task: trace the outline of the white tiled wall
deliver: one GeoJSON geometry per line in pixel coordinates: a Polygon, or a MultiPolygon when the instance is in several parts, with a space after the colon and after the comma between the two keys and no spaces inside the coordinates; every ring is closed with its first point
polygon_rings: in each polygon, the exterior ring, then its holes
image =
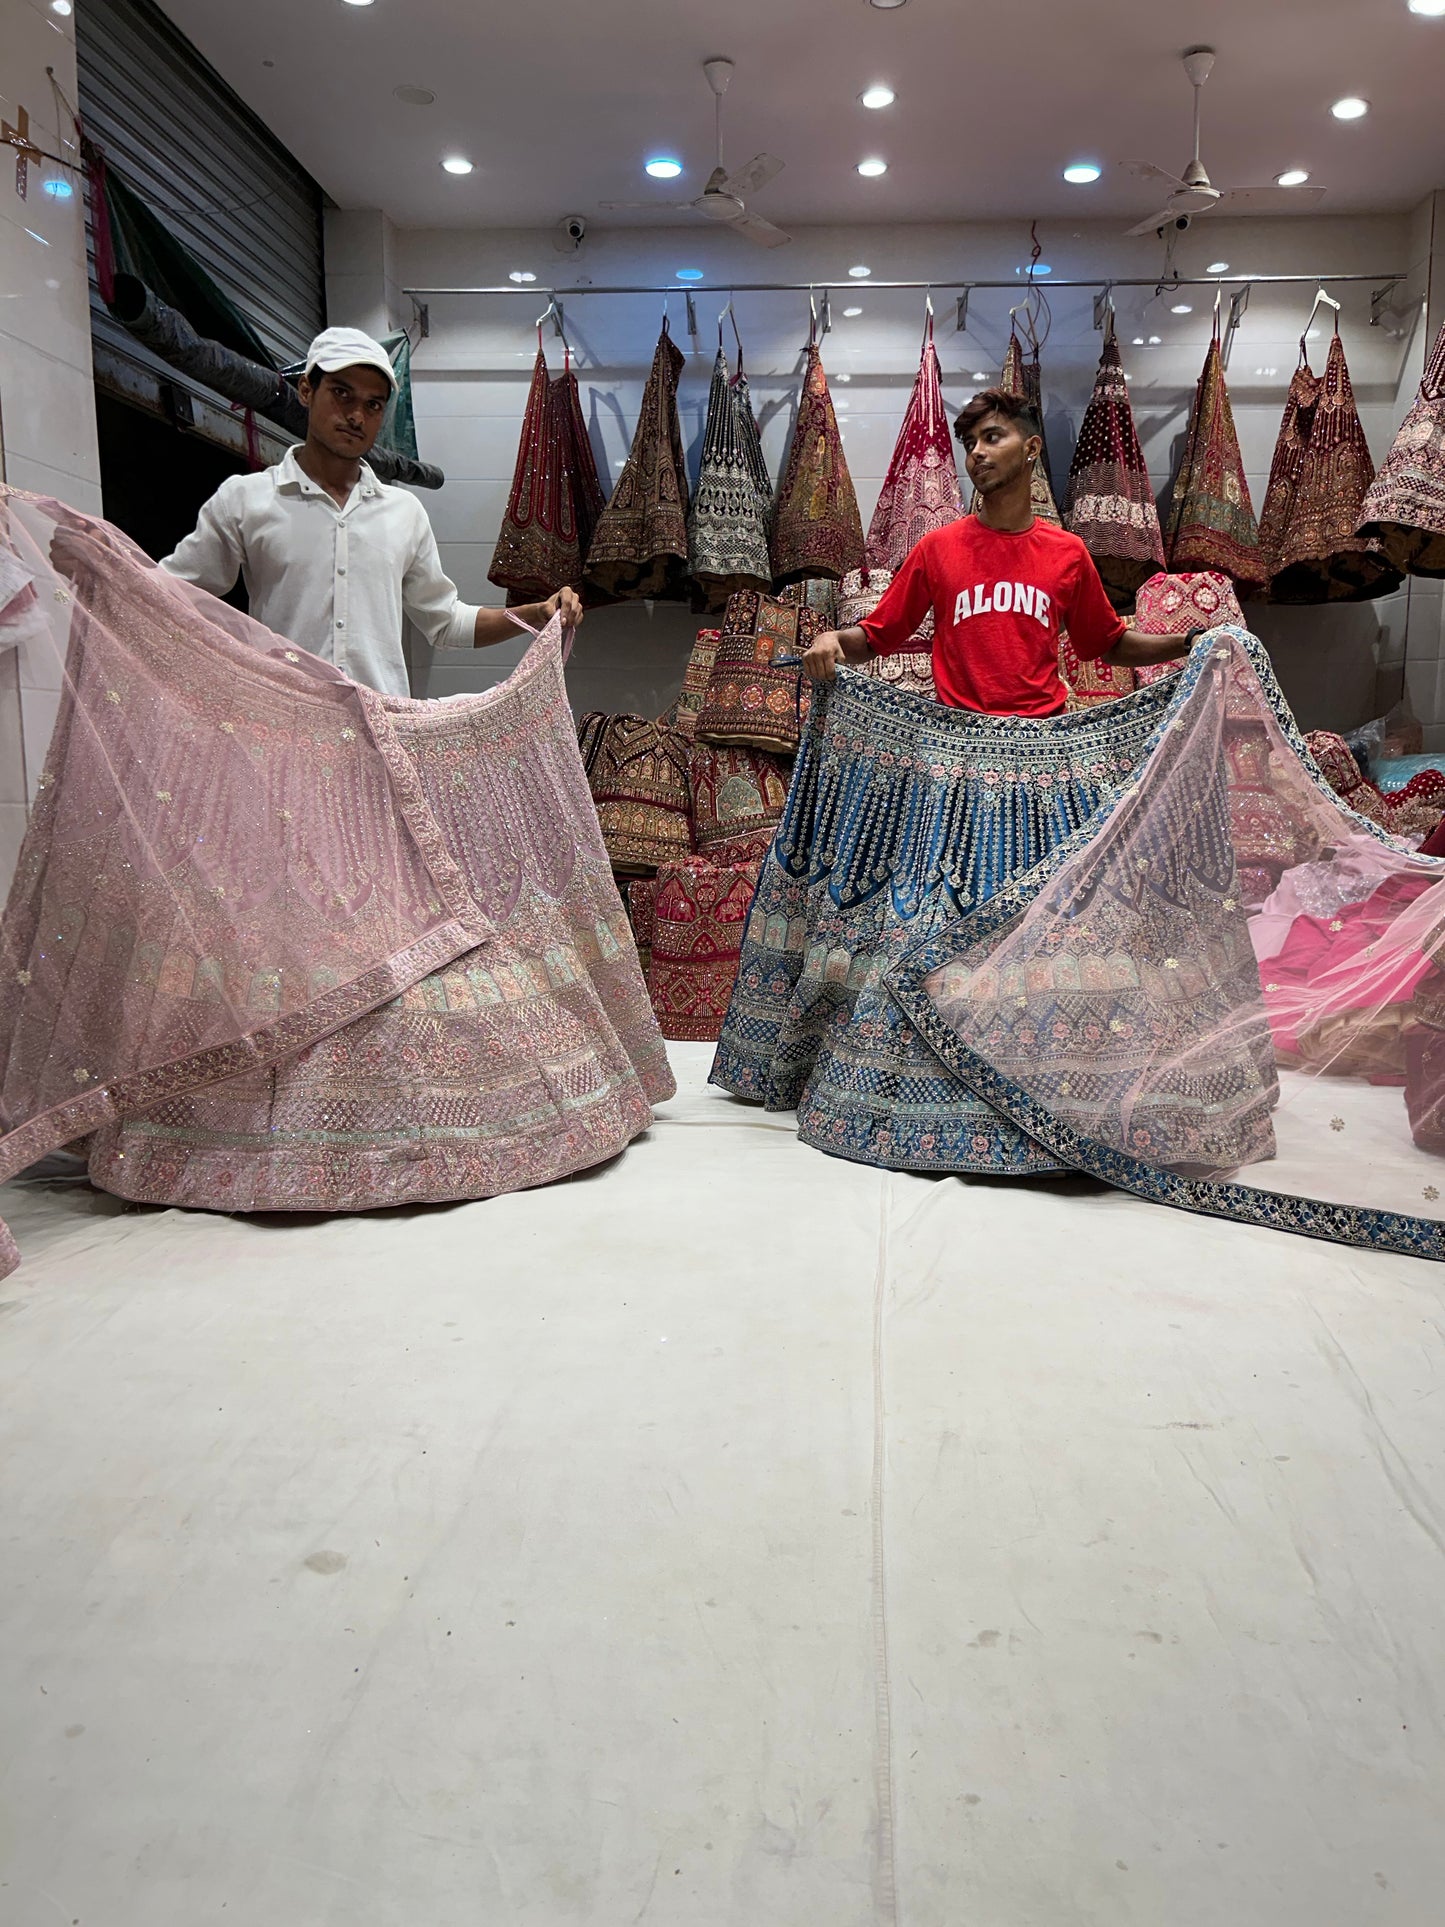
{"type": "MultiPolygon", "coordinates": [[[[3,426],[6,481],[58,497],[85,511],[99,514],[101,502],[90,350],[83,200],[77,175],[48,164],[30,166],[26,199],[15,192],[14,149],[0,149],[0,422],[3,426]],[[45,192],[44,182],[60,180],[73,188],[63,199],[45,192]]],[[[28,645],[22,636],[19,647],[0,650],[0,894],[7,886],[24,831],[27,802],[43,762],[59,699],[60,666],[51,649],[28,645]]],[[[0,114],[15,125],[19,105],[28,109],[30,138],[52,154],[75,154],[74,132],[45,72],[49,65],[69,99],[76,95],[73,17],[60,18],[37,0],[0,0],[0,114]]]]}
{"type": "MultiPolygon", "coordinates": [[[[848,266],[868,264],[875,279],[1011,278],[1028,249],[1018,224],[800,231],[788,249],[767,253],[701,226],[614,231],[560,256],[549,233],[395,231],[387,256],[393,288],[505,284],[513,268],[536,272],[539,283],[520,295],[428,296],[431,333],[413,357],[420,452],[447,472],[446,489],[425,497],[448,566],[469,598],[500,601],[485,578],[509,483],[546,284],[672,282],[678,265],[701,266],[710,281],[811,280],[831,288],[833,326],[823,348],[865,522],[875,503],[917,364],[924,296],[849,280],[848,266]]],[[[1221,258],[1243,273],[1411,274],[1397,302],[1403,334],[1370,327],[1370,285],[1339,285],[1346,348],[1363,420],[1376,460],[1383,455],[1417,383],[1425,332],[1420,316],[1429,252],[1428,208],[1413,216],[1200,222],[1179,246],[1178,267],[1186,276],[1221,258]]],[[[1377,670],[1409,662],[1410,687],[1422,715],[1445,726],[1438,597],[1418,583],[1382,603],[1324,611],[1257,608],[1253,615],[1305,724],[1353,723],[1375,712],[1377,670]]],[[[1153,287],[1115,290],[1118,327],[1147,461],[1163,495],[1209,334],[1211,297],[1206,288],[1155,297],[1153,287]],[[1170,312],[1176,298],[1193,306],[1187,317],[1170,312]]],[[[585,408],[607,483],[624,459],[662,315],[663,298],[577,294],[564,305],[585,408]]],[[[594,611],[580,636],[572,679],[578,705],[658,711],[673,696],[697,618],[676,605],[594,611]]],[[[1254,289],[1230,362],[1230,389],[1256,508],[1261,505],[1283,404],[1313,288],[1254,289]]],[[[809,315],[806,295],[737,292],[734,301],[768,457],[775,475],[785,455],[809,315]]],[[[1098,359],[1092,290],[1055,289],[1043,362],[1050,455],[1061,487],[1098,359]]],[[[954,408],[999,371],[1014,293],[975,292],[966,333],[956,332],[953,297],[941,289],[935,301],[946,401],[954,408]]],[[[1147,278],[1161,271],[1160,245],[1121,237],[1110,224],[1082,224],[1042,235],[1055,278],[1147,278]]],[[[674,336],[689,355],[679,401],[694,473],[722,295],[697,294],[698,337],[689,339],[681,287],[666,300],[674,336]]],[[[485,686],[506,673],[520,649],[506,645],[480,655],[420,656],[417,683],[432,694],[485,686]]],[[[1318,367],[1328,346],[1326,318],[1309,348],[1318,367]]],[[[556,366],[562,349],[548,328],[548,356],[556,366]]]]}

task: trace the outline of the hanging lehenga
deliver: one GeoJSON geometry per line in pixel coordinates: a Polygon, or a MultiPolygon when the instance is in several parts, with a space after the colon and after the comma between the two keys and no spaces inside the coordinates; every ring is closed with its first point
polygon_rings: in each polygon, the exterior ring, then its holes
{"type": "MultiPolygon", "coordinates": [[[[0,489],[0,537],[36,589],[29,639],[65,664],[60,710],[0,933],[0,1181],[57,1147],[87,1137],[93,1181],[130,1199],[216,1208],[330,1210],[490,1195],[550,1181],[616,1155],[673,1086],[583,776],[564,684],[562,627],[554,621],[499,688],[434,704],[381,696],[156,567],[118,531],[37,497],[0,489]]],[[[0,1228],[0,1270],[16,1257],[0,1228]]]]}
{"type": "Polygon", "coordinates": [[[811,328],[797,418],[777,502],[771,541],[771,562],[775,582],[781,586],[818,578],[836,581],[864,563],[864,545],[861,517],[813,324],[811,328]]]}
{"type": "MultiPolygon", "coordinates": [[[[839,592],[838,626],[854,626],[875,609],[907,555],[922,536],[956,520],[964,512],[952,439],[944,402],[930,306],[918,372],[867,535],[864,567],[844,575],[839,592]]],[[[915,635],[916,650],[873,658],[866,666],[867,672],[931,698],[934,689],[931,660],[933,621],[931,610],[915,635]]]]}
{"type": "Polygon", "coordinates": [[[599,519],[586,557],[587,579],[603,593],[623,598],[677,598],[685,593],[688,552],[687,527],[689,496],[677,404],[677,385],[684,363],[665,318],[642,398],[637,429],[618,481],[599,519]]]}
{"type": "Polygon", "coordinates": [[[1356,533],[1375,471],[1357,409],[1337,325],[1322,377],[1309,368],[1304,337],[1300,343],[1300,360],[1289,390],[1260,521],[1260,552],[1270,600],[1283,603],[1315,603],[1372,599],[1391,592],[1402,578],[1377,539],[1356,533]]]}
{"type": "Polygon", "coordinates": [[[1229,577],[1247,594],[1261,585],[1263,578],[1258,527],[1252,505],[1223,369],[1217,306],[1213,332],[1196,390],[1179,471],[1174,482],[1167,535],[1170,571],[1176,575],[1212,572],[1229,577]]]}
{"type": "Polygon", "coordinates": [[[1093,392],[1079,432],[1064,505],[1064,525],[1082,538],[1093,557],[1106,591],[1117,606],[1127,606],[1143,582],[1166,565],[1156,505],[1138,438],[1111,313],[1093,392]]]}
{"type": "Polygon", "coordinates": [[[539,332],[538,351],[526,406],[513,480],[488,579],[508,591],[508,601],[533,601],[550,596],[559,586],[580,584],[590,542],[603,506],[603,495],[580,404],[578,385],[567,346],[563,373],[550,377],[539,332]]]}
{"type": "Polygon", "coordinates": [[[769,531],[772,492],[744,372],[739,337],[737,376],[730,377],[721,338],[713,368],[697,487],[692,496],[687,523],[690,571],[698,590],[697,604],[707,610],[721,610],[735,591],[750,589],[766,592],[771,586],[769,531]]]}
{"type": "Polygon", "coordinates": [[[1161,1203],[1359,1245],[1445,1258],[1444,999],[1445,863],[1412,854],[1347,809],[1312,764],[1259,644],[1240,629],[1217,628],[1199,642],[1179,674],[1112,705],[1051,719],[1005,719],[943,709],[843,669],[815,703],[780,830],[759,879],[713,1081],[776,1110],[797,1107],[800,1136],[823,1151],[887,1168],[1019,1176],[1075,1168],[1161,1203]],[[1271,847],[1250,840],[1267,820],[1271,847]]]}
{"type": "Polygon", "coordinates": [[[1390,450],[1364,497],[1357,534],[1365,540],[1377,542],[1393,567],[1411,574],[1433,577],[1445,576],[1445,327],[1443,323],[1423,372],[1416,399],[1396,435],[1390,450]]]}

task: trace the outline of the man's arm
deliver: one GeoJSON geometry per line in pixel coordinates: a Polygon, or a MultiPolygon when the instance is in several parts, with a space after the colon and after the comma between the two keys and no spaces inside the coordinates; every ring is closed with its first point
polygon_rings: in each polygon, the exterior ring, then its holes
{"type": "Polygon", "coordinates": [[[490,646],[517,636],[519,632],[514,616],[532,628],[540,630],[559,610],[566,625],[572,627],[580,625],[584,612],[580,598],[571,587],[563,587],[543,602],[517,606],[509,611],[481,607],[476,610],[472,641],[474,647],[490,646]]]}
{"type": "MultiPolygon", "coordinates": [[[[459,649],[491,646],[518,636],[522,631],[504,610],[466,604],[442,568],[436,540],[423,506],[416,504],[420,525],[417,548],[403,578],[402,599],[405,614],[434,649],[459,649]]],[[[583,616],[580,600],[571,589],[563,589],[545,601],[516,608],[515,614],[531,627],[540,629],[560,607],[564,619],[575,626],[583,616]]]]}
{"type": "Polygon", "coordinates": [[[1206,632],[1201,628],[1195,627],[1182,634],[1164,635],[1150,635],[1128,627],[1105,656],[1104,660],[1116,666],[1147,666],[1174,661],[1187,655],[1198,636],[1206,632]]]}
{"type": "Polygon", "coordinates": [[[195,530],[159,565],[169,574],[201,588],[218,597],[224,597],[234,588],[244,560],[244,545],[235,506],[231,501],[228,485],[224,483],[202,507],[195,530]]]}
{"type": "Polygon", "coordinates": [[[860,663],[867,661],[875,654],[862,627],[852,626],[840,631],[827,631],[818,635],[802,657],[804,671],[812,681],[832,681],[839,662],[860,663]]]}

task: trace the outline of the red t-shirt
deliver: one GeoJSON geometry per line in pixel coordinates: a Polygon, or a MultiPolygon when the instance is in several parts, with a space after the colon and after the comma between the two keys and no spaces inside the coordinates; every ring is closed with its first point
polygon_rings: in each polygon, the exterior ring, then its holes
{"type": "Polygon", "coordinates": [[[930,608],[935,618],[932,663],[938,700],[946,705],[999,714],[1051,716],[1066,708],[1066,692],[1058,668],[1059,635],[1064,629],[1081,660],[1097,660],[1113,647],[1128,625],[1110,606],[1092,559],[1080,537],[1038,519],[1022,532],[995,531],[970,514],[921,538],[908,555],[876,610],[860,624],[877,654],[904,653],[917,646],[911,641],[930,608]]]}

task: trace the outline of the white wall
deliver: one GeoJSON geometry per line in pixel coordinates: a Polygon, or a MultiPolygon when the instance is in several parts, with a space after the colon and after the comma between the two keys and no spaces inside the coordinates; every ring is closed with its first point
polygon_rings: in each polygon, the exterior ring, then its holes
{"type": "MultiPolygon", "coordinates": [[[[4,479],[16,486],[56,496],[83,511],[99,514],[101,502],[91,362],[83,202],[78,176],[47,164],[30,166],[26,199],[16,193],[15,149],[0,147],[0,426],[3,430],[4,479]],[[43,190],[45,181],[68,182],[73,192],[59,200],[43,190]]],[[[59,699],[59,666],[51,654],[22,646],[0,651],[0,894],[7,886],[24,832],[27,808],[52,730],[59,699]]],[[[75,154],[73,127],[58,104],[45,68],[51,65],[65,94],[74,101],[76,90],[73,19],[56,16],[39,0],[0,0],[0,114],[14,126],[20,105],[28,110],[30,139],[53,154],[75,154]]]]}
{"type": "MultiPolygon", "coordinates": [[[[681,228],[613,230],[562,256],[550,232],[396,231],[388,237],[387,272],[394,285],[430,287],[504,283],[517,267],[564,285],[671,281],[678,265],[703,267],[710,281],[812,280],[832,286],[833,329],[823,345],[865,523],[876,499],[917,363],[924,297],[859,285],[845,272],[854,262],[871,266],[874,279],[1007,278],[1027,259],[1027,235],[1019,224],[800,231],[789,248],[768,253],[697,224],[681,228]]],[[[500,601],[485,577],[507,493],[535,344],[532,322],[546,302],[533,288],[518,296],[429,296],[431,333],[413,359],[420,450],[447,471],[446,489],[426,498],[447,564],[469,598],[500,601]]],[[[1180,273],[1196,274],[1215,258],[1241,272],[1372,275],[1407,269],[1412,278],[1398,298],[1405,334],[1369,327],[1370,286],[1341,286],[1345,344],[1368,438],[1380,460],[1418,380],[1431,230],[1428,205],[1413,216],[1200,222],[1178,247],[1180,273]]],[[[1418,583],[1411,592],[1361,607],[1298,611],[1257,607],[1254,615],[1305,725],[1358,722],[1375,711],[1377,665],[1397,669],[1410,649],[1410,685],[1422,713],[1445,724],[1438,595],[1418,583]]],[[[1118,325],[1146,456],[1160,494],[1165,492],[1209,333],[1209,290],[1184,293],[1195,312],[1181,318],[1151,288],[1115,290],[1118,325]],[[1133,347],[1139,335],[1162,337],[1159,347],[1133,347]]],[[[663,298],[575,295],[566,300],[567,323],[605,484],[625,456],[662,312],[663,298]]],[[[572,679],[578,705],[658,711],[673,695],[697,618],[675,605],[595,611],[580,639],[572,679]]],[[[1261,505],[1283,401],[1313,289],[1255,289],[1231,358],[1230,387],[1255,506],[1261,505]]],[[[785,453],[808,322],[805,295],[737,293],[735,303],[767,452],[775,473],[785,453]]],[[[1091,290],[1052,294],[1052,327],[1043,356],[1051,460],[1061,485],[1098,359],[1091,290]]],[[[966,335],[955,332],[952,295],[935,298],[947,403],[960,406],[984,376],[995,379],[1007,339],[1011,293],[974,293],[966,335]]],[[[1081,224],[1042,235],[1055,278],[1153,277],[1161,267],[1160,244],[1123,238],[1111,224],[1081,224]]],[[[680,407],[694,473],[722,295],[697,295],[698,340],[687,339],[681,288],[667,300],[675,337],[688,353],[680,407]]],[[[417,685],[433,694],[485,686],[507,672],[517,649],[420,660],[417,685]]],[[[1318,367],[1328,346],[1323,323],[1311,349],[1318,367]]]]}

